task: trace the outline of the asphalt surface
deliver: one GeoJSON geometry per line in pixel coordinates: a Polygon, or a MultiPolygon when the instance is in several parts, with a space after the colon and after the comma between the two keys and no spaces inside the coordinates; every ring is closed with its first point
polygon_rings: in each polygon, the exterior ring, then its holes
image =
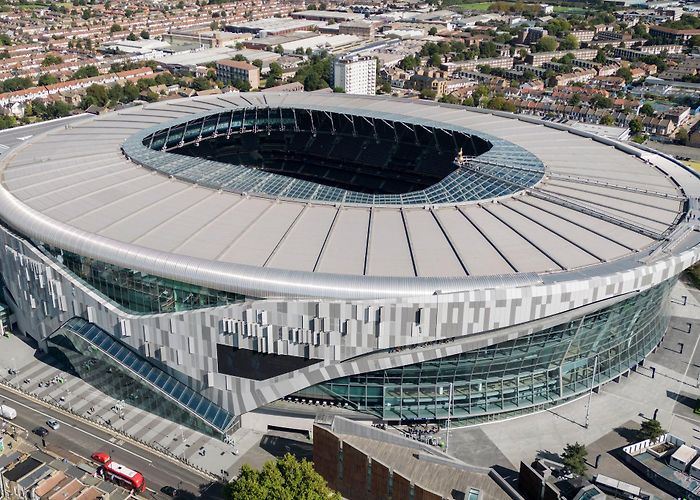
{"type": "Polygon", "coordinates": [[[83,114],[68,117],[34,124],[7,129],[0,131],[0,154],[4,153],[10,149],[37,135],[39,135],[55,127],[59,126],[68,125],[84,119],[93,115],[83,114]]]}
{"type": "Polygon", "coordinates": [[[45,439],[47,449],[65,457],[71,462],[89,462],[90,455],[97,450],[107,452],[116,461],[141,472],[145,477],[148,490],[145,495],[154,498],[169,498],[160,490],[167,485],[185,491],[182,497],[213,499],[221,498],[221,486],[189,469],[148,450],[122,440],[121,436],[116,436],[100,429],[84,423],[74,417],[68,416],[0,386],[0,402],[17,409],[17,417],[11,422],[30,431],[28,441],[38,447],[42,446],[41,438],[31,433],[31,430],[40,425],[46,427],[46,421],[51,418],[59,421],[61,427],[56,431],[51,431],[45,439]]]}

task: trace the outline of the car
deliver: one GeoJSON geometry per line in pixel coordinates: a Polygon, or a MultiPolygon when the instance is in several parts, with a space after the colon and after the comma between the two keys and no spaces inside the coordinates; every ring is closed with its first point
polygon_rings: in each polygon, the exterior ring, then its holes
{"type": "Polygon", "coordinates": [[[165,486],[161,488],[161,492],[171,497],[176,497],[178,493],[177,489],[171,486],[165,486]]]}
{"type": "Polygon", "coordinates": [[[51,419],[46,421],[46,425],[52,429],[53,430],[58,430],[60,426],[59,422],[57,420],[51,419]]]}
{"type": "Polygon", "coordinates": [[[111,457],[107,453],[97,451],[99,452],[94,452],[91,456],[92,460],[102,464],[106,464],[107,462],[111,461],[111,457]]]}
{"type": "Polygon", "coordinates": [[[42,426],[40,426],[33,429],[32,432],[37,435],[41,437],[46,437],[49,433],[48,429],[42,426]]]}

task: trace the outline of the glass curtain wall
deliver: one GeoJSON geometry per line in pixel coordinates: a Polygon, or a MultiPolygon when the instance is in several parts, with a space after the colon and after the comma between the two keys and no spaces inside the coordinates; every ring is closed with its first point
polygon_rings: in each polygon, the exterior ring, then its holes
{"type": "Polygon", "coordinates": [[[525,337],[453,356],[411,365],[331,380],[298,393],[302,397],[331,398],[390,421],[413,421],[447,419],[448,411],[457,422],[474,423],[517,415],[559,404],[619,375],[638,363],[657,345],[668,326],[668,294],[675,280],[671,280],[605,309],[525,337]],[[450,383],[454,389],[450,401],[450,383]]]}
{"type": "Polygon", "coordinates": [[[234,293],[216,290],[164,278],[121,267],[46,245],[39,245],[44,252],[99,292],[118,304],[122,308],[132,313],[143,314],[176,312],[194,309],[221,306],[245,300],[245,296],[234,293]]]}

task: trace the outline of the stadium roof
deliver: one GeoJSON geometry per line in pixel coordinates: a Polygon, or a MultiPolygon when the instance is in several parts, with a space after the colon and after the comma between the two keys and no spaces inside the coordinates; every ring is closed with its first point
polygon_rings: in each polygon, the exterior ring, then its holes
{"type": "Polygon", "coordinates": [[[156,103],[91,118],[67,126],[61,125],[2,156],[1,217],[24,235],[81,254],[152,273],[259,296],[304,295],[363,297],[418,294],[433,290],[459,290],[510,280],[533,281],[571,271],[582,272],[613,263],[636,262],[665,240],[674,239],[676,225],[684,218],[686,198],[700,197],[700,184],[695,176],[668,159],[581,132],[572,133],[562,126],[433,103],[333,94],[296,93],[274,94],[246,93],[156,103]],[[152,170],[126,158],[120,148],[128,140],[201,115],[253,107],[311,109],[370,117],[381,116],[460,128],[515,146],[544,164],[545,174],[536,184],[498,198],[470,202],[384,206],[319,202],[309,199],[274,198],[251,187],[246,193],[202,186],[152,170]]]}

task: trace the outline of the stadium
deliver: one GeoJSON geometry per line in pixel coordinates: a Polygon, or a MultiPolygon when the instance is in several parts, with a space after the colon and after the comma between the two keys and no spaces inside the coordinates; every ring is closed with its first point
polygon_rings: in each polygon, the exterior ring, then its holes
{"type": "Polygon", "coordinates": [[[272,411],[286,398],[285,408],[307,409],[309,402],[392,422],[441,421],[470,424],[538,411],[574,399],[636,367],[659,344],[669,324],[669,293],[680,273],[700,259],[697,219],[700,182],[694,173],[670,157],[534,118],[422,101],[325,93],[232,93],[149,104],[61,124],[0,156],[1,267],[5,299],[15,314],[17,331],[32,338],[69,370],[109,393],[211,435],[226,436],[249,412],[272,411]]]}

